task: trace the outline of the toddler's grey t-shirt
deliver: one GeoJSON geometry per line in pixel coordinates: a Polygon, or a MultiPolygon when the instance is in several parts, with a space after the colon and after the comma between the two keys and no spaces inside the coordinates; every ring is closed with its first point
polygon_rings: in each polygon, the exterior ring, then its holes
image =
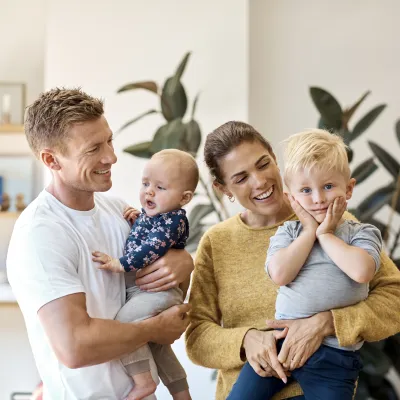
{"type": "MultiPolygon", "coordinates": [[[[304,265],[295,279],[289,284],[279,288],[276,304],[276,319],[295,319],[309,317],[317,313],[355,304],[365,299],[368,295],[369,285],[357,283],[345,274],[330,258],[323,250],[317,239],[304,265]]],[[[377,272],[380,265],[380,254],[382,246],[382,240],[380,232],[375,226],[346,220],[336,230],[335,235],[349,245],[360,247],[365,250],[373,257],[377,272]]],[[[271,238],[266,261],[266,270],[268,274],[268,265],[271,258],[278,250],[288,247],[300,234],[303,228],[299,221],[288,221],[278,228],[277,233],[271,238]]],[[[362,347],[362,341],[354,346],[345,348],[340,346],[336,337],[327,337],[323,344],[333,347],[346,350],[356,350],[362,347]]]]}

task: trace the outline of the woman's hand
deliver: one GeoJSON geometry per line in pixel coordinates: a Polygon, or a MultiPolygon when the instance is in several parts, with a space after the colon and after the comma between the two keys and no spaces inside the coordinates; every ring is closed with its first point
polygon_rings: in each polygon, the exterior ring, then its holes
{"type": "Polygon", "coordinates": [[[153,292],[158,292],[167,290],[178,286],[189,278],[194,268],[193,260],[190,254],[186,250],[171,249],[163,256],[150,265],[140,270],[136,274],[136,285],[142,290],[153,292]]]}
{"type": "Polygon", "coordinates": [[[319,225],[315,218],[304,209],[291,194],[287,193],[286,194],[288,199],[293,210],[299,219],[302,225],[303,229],[303,231],[309,231],[315,234],[319,225]]]}
{"type": "Polygon", "coordinates": [[[249,330],[246,334],[243,341],[243,346],[245,350],[247,360],[257,374],[262,377],[274,376],[280,379],[285,383],[287,383],[287,379],[286,374],[280,362],[278,361],[276,345],[276,340],[284,338],[288,331],[286,327],[283,331],[259,331],[255,329],[249,330]]]}
{"type": "Polygon", "coordinates": [[[321,345],[325,337],[331,335],[335,334],[333,319],[331,311],[320,313],[308,318],[293,320],[267,320],[267,328],[280,329],[287,328],[289,329],[279,354],[278,359],[285,370],[293,370],[302,367],[311,356],[321,345]]]}

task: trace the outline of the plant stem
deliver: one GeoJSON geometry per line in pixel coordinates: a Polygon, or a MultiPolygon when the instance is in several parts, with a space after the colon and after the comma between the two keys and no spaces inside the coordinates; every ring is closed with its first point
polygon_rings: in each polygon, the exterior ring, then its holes
{"type": "Polygon", "coordinates": [[[200,175],[199,179],[205,191],[208,198],[209,198],[210,202],[214,209],[220,221],[223,221],[223,218],[220,212],[216,206],[214,202],[210,192],[208,188],[206,183],[200,175]]]}

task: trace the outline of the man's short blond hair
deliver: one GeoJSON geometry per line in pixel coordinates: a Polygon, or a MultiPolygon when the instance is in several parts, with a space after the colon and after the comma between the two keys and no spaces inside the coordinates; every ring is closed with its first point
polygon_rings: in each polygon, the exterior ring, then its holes
{"type": "Polygon", "coordinates": [[[346,146],[341,137],[337,135],[321,129],[312,129],[295,134],[291,136],[285,141],[284,162],[285,167],[284,178],[286,185],[290,179],[291,176],[301,170],[308,172],[312,169],[331,171],[333,170],[342,174],[346,179],[350,179],[350,171],[346,149],[346,146]]]}
{"type": "Polygon", "coordinates": [[[173,161],[176,162],[181,171],[182,181],[185,186],[185,190],[189,190],[194,192],[196,188],[199,181],[199,169],[196,161],[194,157],[190,154],[186,152],[176,149],[166,149],[158,152],[153,155],[151,159],[162,157],[164,157],[173,161]]]}
{"type": "Polygon", "coordinates": [[[62,152],[65,151],[68,132],[72,125],[95,120],[103,115],[104,111],[103,106],[103,101],[87,94],[79,88],[68,89],[64,88],[55,88],[43,93],[42,93],[36,101],[28,107],[25,116],[25,133],[29,144],[36,157],[39,157],[40,152],[45,148],[56,149],[62,152]]]}

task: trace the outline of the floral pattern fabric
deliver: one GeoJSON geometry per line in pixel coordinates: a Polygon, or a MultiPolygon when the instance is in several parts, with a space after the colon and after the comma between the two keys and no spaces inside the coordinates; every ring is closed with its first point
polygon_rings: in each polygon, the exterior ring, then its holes
{"type": "Polygon", "coordinates": [[[189,235],[189,224],[187,219],[185,210],[181,209],[159,214],[150,218],[143,210],[133,225],[125,245],[124,256],[119,259],[126,272],[128,272],[146,267],[164,255],[171,248],[183,249],[186,245],[186,241],[189,235]]]}

